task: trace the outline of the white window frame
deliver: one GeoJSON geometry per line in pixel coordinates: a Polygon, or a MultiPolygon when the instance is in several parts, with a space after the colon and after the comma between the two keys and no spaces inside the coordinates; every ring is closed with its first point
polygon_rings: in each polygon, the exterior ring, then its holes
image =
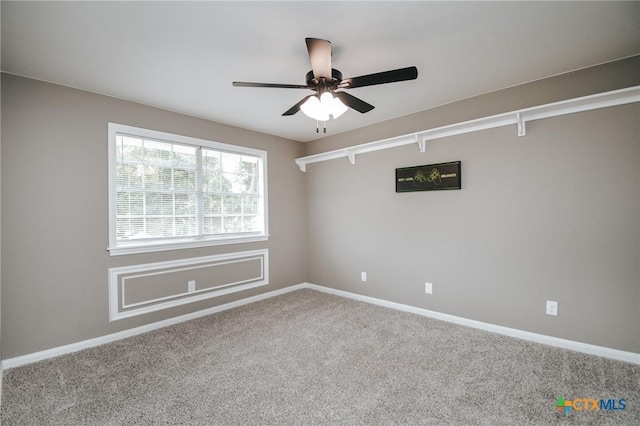
{"type": "Polygon", "coordinates": [[[262,150],[200,139],[114,123],[108,123],[108,178],[109,200],[109,245],[108,250],[111,256],[211,246],[264,241],[269,239],[268,226],[267,163],[267,152],[262,150]],[[260,207],[263,211],[263,230],[255,233],[188,237],[182,238],[160,239],[152,241],[117,241],[116,231],[116,136],[121,134],[141,138],[206,148],[237,154],[244,154],[260,157],[262,166],[259,170],[259,179],[260,191],[263,195],[260,207]]]}

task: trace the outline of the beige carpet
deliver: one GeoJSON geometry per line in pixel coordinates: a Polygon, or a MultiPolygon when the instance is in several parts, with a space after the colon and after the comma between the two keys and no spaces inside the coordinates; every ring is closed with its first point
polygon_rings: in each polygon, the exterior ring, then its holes
{"type": "Polygon", "coordinates": [[[185,425],[306,424],[459,424],[463,425],[588,424],[640,424],[640,366],[577,353],[468,328],[310,290],[300,290],[288,294],[91,349],[6,371],[3,383],[1,425],[112,425],[181,424],[185,425]],[[626,410],[571,411],[566,415],[555,407],[559,396],[569,400],[580,398],[625,400],[626,410]]]}

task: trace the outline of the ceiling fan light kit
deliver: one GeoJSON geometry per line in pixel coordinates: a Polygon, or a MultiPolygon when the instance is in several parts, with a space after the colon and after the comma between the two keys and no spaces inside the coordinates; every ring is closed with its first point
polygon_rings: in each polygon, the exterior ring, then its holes
{"type": "Polygon", "coordinates": [[[339,99],[334,97],[330,92],[325,92],[319,97],[316,95],[310,97],[300,108],[305,115],[318,121],[327,121],[331,115],[333,119],[337,118],[349,109],[339,99]]]}
{"type": "MultiPolygon", "coordinates": [[[[346,92],[338,90],[397,82],[416,79],[418,74],[415,66],[355,77],[342,79],[342,73],[331,67],[331,43],[327,40],[312,38],[305,38],[312,69],[306,76],[306,85],[267,83],[232,82],[237,87],[288,88],[313,90],[315,94],[307,96],[281,115],[285,116],[294,115],[300,110],[309,117],[319,121],[326,122],[331,118],[336,119],[350,108],[362,113],[372,110],[374,106],[346,92]]],[[[318,125],[315,132],[319,132],[318,125]]]]}

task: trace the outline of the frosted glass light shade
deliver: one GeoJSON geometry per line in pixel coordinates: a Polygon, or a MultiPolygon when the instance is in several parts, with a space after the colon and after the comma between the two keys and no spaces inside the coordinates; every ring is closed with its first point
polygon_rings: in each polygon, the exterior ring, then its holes
{"type": "Polygon", "coordinates": [[[342,115],[342,114],[348,110],[348,107],[344,105],[340,99],[336,97],[336,98],[333,99],[333,104],[332,115],[334,119],[335,119],[342,115]]]}
{"type": "Polygon", "coordinates": [[[300,109],[301,109],[303,113],[309,117],[319,121],[326,121],[329,119],[329,115],[324,109],[321,103],[321,100],[316,96],[311,96],[305,103],[301,105],[300,109]]]}

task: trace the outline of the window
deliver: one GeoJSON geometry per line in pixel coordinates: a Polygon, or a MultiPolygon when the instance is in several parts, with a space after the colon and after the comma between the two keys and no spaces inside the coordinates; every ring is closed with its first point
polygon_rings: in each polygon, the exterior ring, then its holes
{"type": "Polygon", "coordinates": [[[267,240],[266,202],[266,152],[259,150],[109,123],[109,223],[110,239],[109,250],[112,255],[267,240]]]}

